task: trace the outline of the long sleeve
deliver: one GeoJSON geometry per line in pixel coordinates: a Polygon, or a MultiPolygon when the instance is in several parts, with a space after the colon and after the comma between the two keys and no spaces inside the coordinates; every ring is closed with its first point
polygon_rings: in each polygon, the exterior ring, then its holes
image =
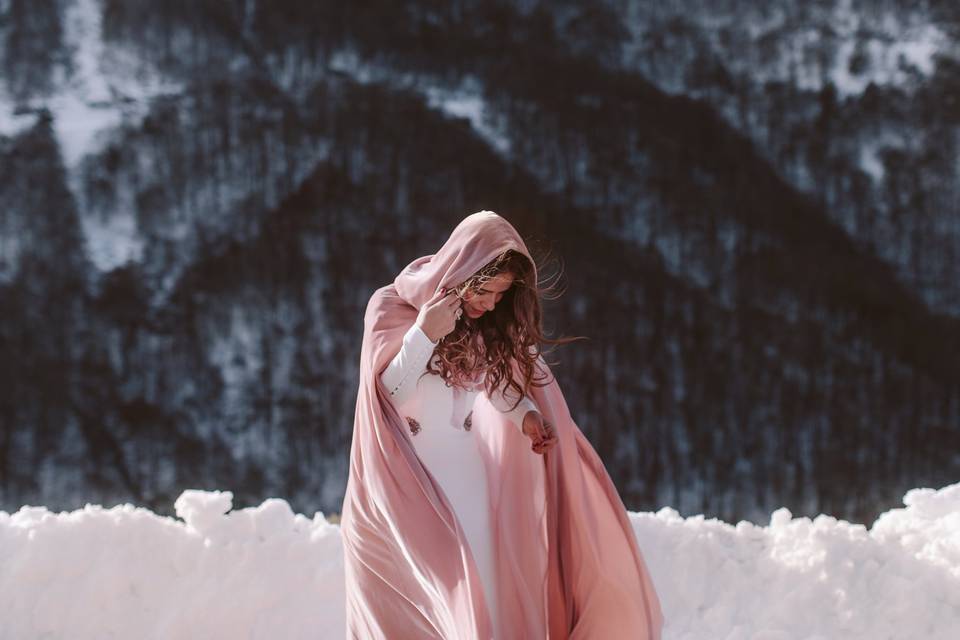
{"type": "Polygon", "coordinates": [[[523,419],[527,412],[532,410],[539,411],[536,405],[527,395],[522,398],[515,408],[511,409],[516,399],[516,396],[509,397],[504,393],[503,389],[497,389],[492,394],[488,394],[488,398],[493,406],[500,412],[505,414],[522,434],[522,429],[523,419]]]}
{"type": "Polygon", "coordinates": [[[391,395],[395,406],[400,406],[414,393],[419,375],[423,373],[438,342],[431,342],[419,325],[415,322],[406,333],[403,338],[401,348],[381,374],[381,379],[391,395]]]}

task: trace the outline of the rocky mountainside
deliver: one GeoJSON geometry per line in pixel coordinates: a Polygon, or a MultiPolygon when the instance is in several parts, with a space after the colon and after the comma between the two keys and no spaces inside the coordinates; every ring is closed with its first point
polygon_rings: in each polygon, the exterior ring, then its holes
{"type": "MultiPolygon", "coordinates": [[[[838,71],[834,63],[867,26],[838,28],[833,41],[820,33],[832,15],[883,16],[860,5],[779,1],[765,14],[747,3],[609,3],[373,2],[66,0],[0,0],[3,88],[0,94],[0,351],[0,509],[38,502],[59,508],[130,500],[165,513],[183,488],[229,488],[243,505],[282,495],[300,512],[338,510],[346,476],[363,311],[369,295],[415,257],[433,252],[463,215],[489,208],[509,218],[564,281],[566,293],[546,307],[552,333],[590,336],[551,355],[574,416],[603,458],[631,510],[671,505],[681,512],[756,519],[780,506],[869,522],[911,487],[948,484],[960,471],[960,323],[956,290],[956,122],[950,101],[957,38],[938,17],[947,7],[910,5],[923,55],[898,71],[877,69],[891,55],[867,43],[870,72],[838,71]],[[801,51],[824,51],[816,67],[792,59],[801,51]],[[836,81],[845,72],[868,83],[836,81]],[[904,146],[876,134],[894,131],[904,146]]],[[[904,34],[883,40],[894,51],[904,34]]]]}

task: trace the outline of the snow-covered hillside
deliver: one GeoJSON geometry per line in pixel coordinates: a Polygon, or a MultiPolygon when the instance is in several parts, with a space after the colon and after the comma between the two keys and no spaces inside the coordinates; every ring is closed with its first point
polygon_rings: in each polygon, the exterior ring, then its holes
{"type": "MultiPolygon", "coordinates": [[[[920,293],[932,308],[960,315],[960,295],[952,262],[960,242],[955,186],[958,182],[955,107],[958,62],[960,54],[955,2],[858,1],[852,0],[705,3],[699,0],[677,0],[667,3],[631,0],[621,23],[628,30],[619,64],[637,71],[666,92],[706,101],[732,126],[748,138],[786,180],[813,199],[825,203],[827,212],[850,236],[895,267],[901,279],[920,293]]],[[[622,3],[609,2],[610,9],[617,12],[622,3]]]]}
{"type": "MultiPolygon", "coordinates": [[[[292,512],[285,500],[269,499],[257,507],[231,511],[232,493],[185,490],[176,502],[177,521],[128,504],[107,509],[97,505],[55,515],[43,507],[24,507],[14,514],[0,514],[0,638],[140,639],[344,638],[344,602],[339,528],[318,511],[312,519],[292,512]]],[[[667,619],[666,640],[879,640],[953,640],[960,636],[960,483],[939,490],[917,489],[906,493],[903,508],[884,512],[870,528],[825,516],[795,519],[787,509],[774,511],[767,527],[741,522],[735,526],[700,516],[684,518],[672,509],[630,515],[658,589],[667,619]]]]}

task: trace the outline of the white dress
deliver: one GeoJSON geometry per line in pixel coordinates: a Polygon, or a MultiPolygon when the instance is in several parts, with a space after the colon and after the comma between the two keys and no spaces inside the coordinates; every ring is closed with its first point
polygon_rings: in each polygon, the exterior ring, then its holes
{"type": "MultiPolygon", "coordinates": [[[[407,422],[414,448],[419,458],[440,485],[465,533],[481,577],[492,622],[496,630],[495,568],[488,510],[485,470],[471,428],[472,409],[478,393],[484,393],[481,380],[468,390],[447,386],[440,376],[432,374],[423,375],[437,342],[432,342],[415,322],[404,336],[400,350],[381,374],[381,379],[389,392],[394,405],[407,422]]],[[[519,430],[526,412],[538,409],[531,399],[524,397],[514,410],[509,409],[514,403],[499,391],[488,397],[492,405],[507,416],[519,430]]]]}

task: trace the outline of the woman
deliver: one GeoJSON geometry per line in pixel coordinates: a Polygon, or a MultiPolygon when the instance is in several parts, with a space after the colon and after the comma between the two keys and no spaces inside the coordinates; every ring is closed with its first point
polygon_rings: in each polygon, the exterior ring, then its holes
{"type": "Polygon", "coordinates": [[[659,639],[663,620],[659,602],[621,500],[597,455],[571,418],[559,386],[538,351],[541,336],[536,265],[515,229],[495,212],[483,211],[464,218],[438,253],[413,260],[391,284],[374,291],[366,311],[350,468],[341,521],[345,560],[348,638],[361,639],[513,640],[518,639],[659,639]]]}

